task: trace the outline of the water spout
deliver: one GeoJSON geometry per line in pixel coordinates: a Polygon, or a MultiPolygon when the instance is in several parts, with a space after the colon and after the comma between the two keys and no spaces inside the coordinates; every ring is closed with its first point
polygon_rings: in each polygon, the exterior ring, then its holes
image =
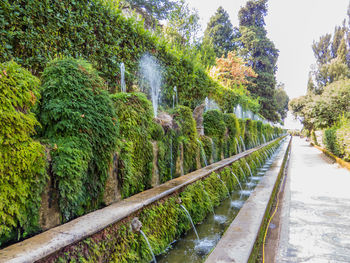
{"type": "Polygon", "coordinates": [[[123,62],[120,64],[121,78],[121,92],[126,92],[125,76],[125,66],[123,62]]]}
{"type": "Polygon", "coordinates": [[[180,206],[185,212],[187,216],[190,221],[194,231],[196,235],[198,241],[199,241],[199,237],[197,231],[190,215],[188,211],[184,206],[180,204],[180,206]]]}
{"type": "Polygon", "coordinates": [[[228,197],[230,197],[232,201],[232,198],[230,195],[230,192],[226,185],[226,184],[221,178],[219,174],[216,174],[218,178],[226,189],[228,194],[228,197]]]}
{"type": "Polygon", "coordinates": [[[148,239],[147,237],[141,229],[142,228],[142,224],[136,216],[131,222],[131,227],[132,231],[136,232],[140,232],[141,234],[144,238],[147,244],[152,256],[154,262],[157,263],[156,259],[155,258],[154,254],[148,239]]]}
{"type": "Polygon", "coordinates": [[[245,162],[247,167],[248,167],[250,174],[251,178],[253,175],[251,169],[248,163],[249,162],[245,162]]]}
{"type": "Polygon", "coordinates": [[[240,137],[240,138],[243,148],[244,151],[246,151],[246,148],[243,140],[241,136],[240,137]]]}
{"type": "Polygon", "coordinates": [[[146,241],[147,244],[152,255],[152,256],[154,263],[158,263],[157,262],[152,249],[150,245],[149,241],[147,237],[141,229],[140,232],[146,241]]]}
{"type": "Polygon", "coordinates": [[[235,178],[241,190],[243,190],[242,186],[238,178],[233,172],[232,170],[231,173],[235,178]]]}
{"type": "Polygon", "coordinates": [[[237,152],[240,153],[241,153],[241,148],[239,143],[236,137],[235,136],[236,146],[237,146],[239,151],[237,152]]]}
{"type": "Polygon", "coordinates": [[[140,63],[140,72],[142,76],[142,80],[147,83],[143,83],[144,85],[146,84],[149,88],[151,98],[153,106],[154,114],[155,118],[157,115],[159,102],[160,98],[162,79],[162,71],[160,66],[157,62],[156,58],[148,54],[146,54],[142,56],[140,63]]]}

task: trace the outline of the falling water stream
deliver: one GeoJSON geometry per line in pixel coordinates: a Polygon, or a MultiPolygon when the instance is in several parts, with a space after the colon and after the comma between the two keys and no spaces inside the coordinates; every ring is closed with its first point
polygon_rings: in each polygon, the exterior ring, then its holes
{"type": "Polygon", "coordinates": [[[144,238],[147,244],[152,255],[153,261],[155,263],[157,263],[157,261],[155,257],[152,249],[148,239],[147,237],[141,229],[140,232],[144,238]]]}
{"type": "Polygon", "coordinates": [[[125,66],[123,62],[120,64],[121,78],[121,92],[126,92],[125,76],[125,66]]]}
{"type": "Polygon", "coordinates": [[[243,151],[246,151],[246,147],[243,140],[241,136],[240,135],[241,144],[242,142],[243,151]]]}
{"type": "Polygon", "coordinates": [[[200,240],[198,234],[198,233],[194,224],[192,220],[191,216],[186,208],[182,205],[179,206],[185,211],[185,212],[187,216],[191,223],[193,230],[195,233],[198,241],[200,240]]]}
{"type": "MultiPolygon", "coordinates": [[[[232,174],[236,179],[241,190],[232,192],[230,195],[231,199],[226,197],[218,207],[214,208],[216,217],[207,215],[206,219],[195,227],[188,211],[181,205],[192,224],[193,230],[187,233],[178,240],[174,241],[162,255],[157,256],[158,263],[166,263],[203,262],[206,257],[215,246],[227,228],[235,218],[242,206],[253,190],[248,185],[253,182],[256,187],[258,180],[250,180],[244,183],[239,182],[238,178],[233,172],[232,174]],[[221,217],[226,220],[218,220],[218,217],[221,217]],[[198,233],[200,234],[201,238],[199,238],[198,233]],[[245,192],[247,194],[241,194],[245,192]]],[[[276,156],[274,153],[271,157],[266,160],[263,166],[257,170],[257,174],[261,179],[261,175],[265,174],[276,156]]]]}

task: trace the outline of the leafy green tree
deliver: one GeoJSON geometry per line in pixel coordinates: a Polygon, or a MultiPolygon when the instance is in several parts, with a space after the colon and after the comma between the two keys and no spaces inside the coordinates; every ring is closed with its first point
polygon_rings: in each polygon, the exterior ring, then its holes
{"type": "Polygon", "coordinates": [[[216,61],[216,54],[211,40],[204,40],[198,47],[198,51],[200,60],[204,66],[208,68],[214,66],[216,61]]]}
{"type": "Polygon", "coordinates": [[[248,89],[255,98],[259,97],[260,104],[262,105],[260,113],[266,118],[272,121],[278,121],[279,117],[277,113],[277,106],[275,98],[275,85],[276,87],[275,73],[277,69],[276,65],[278,56],[278,51],[271,40],[267,38],[267,30],[264,28],[265,24],[264,18],[267,13],[267,0],[252,1],[252,0],[247,2],[245,7],[242,7],[239,13],[239,25],[240,37],[239,39],[241,48],[240,53],[258,75],[258,77],[251,80],[252,84],[248,85],[248,89]]]}
{"type": "Polygon", "coordinates": [[[230,21],[228,13],[220,6],[217,10],[215,14],[211,17],[204,34],[203,42],[207,45],[211,43],[214,49],[215,53],[217,57],[222,57],[222,55],[226,56],[229,51],[233,51],[234,47],[234,41],[233,43],[234,35],[233,27],[230,21]]]}
{"type": "Polygon", "coordinates": [[[184,0],[180,0],[171,13],[169,14],[167,26],[165,26],[163,31],[165,35],[171,42],[183,45],[188,45],[194,43],[197,39],[197,34],[200,28],[198,11],[194,9],[191,9],[188,5],[184,0]]]}
{"type": "Polygon", "coordinates": [[[321,36],[318,42],[314,41],[312,47],[316,60],[318,64],[324,64],[328,63],[331,59],[331,42],[332,36],[331,34],[327,34],[322,36],[321,36]]]}
{"type": "Polygon", "coordinates": [[[336,122],[340,115],[344,113],[350,112],[350,80],[346,79],[333,82],[325,87],[323,93],[319,95],[310,94],[296,98],[290,101],[289,106],[294,115],[302,120],[305,128],[309,130],[321,128],[325,128],[331,126],[336,122]]]}
{"type": "Polygon", "coordinates": [[[328,34],[324,35],[320,37],[319,41],[313,43],[312,47],[314,54],[317,63],[315,69],[311,71],[314,80],[315,80],[313,92],[316,94],[322,93],[325,86],[335,81],[350,77],[350,75],[347,58],[348,49],[345,41],[348,33],[348,29],[346,27],[344,21],[343,26],[336,26],[334,31],[334,35],[328,34]]]}
{"type": "Polygon", "coordinates": [[[277,110],[281,117],[282,121],[286,118],[287,115],[289,98],[284,88],[285,88],[285,85],[283,83],[279,83],[277,86],[275,94],[275,98],[277,105],[277,110]]]}

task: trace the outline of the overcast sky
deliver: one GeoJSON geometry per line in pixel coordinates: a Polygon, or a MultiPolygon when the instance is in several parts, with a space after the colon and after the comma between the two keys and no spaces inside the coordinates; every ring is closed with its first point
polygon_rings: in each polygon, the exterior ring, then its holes
{"type": "MultiPolygon", "coordinates": [[[[315,63],[315,61],[311,47],[314,40],[318,40],[321,35],[328,33],[333,33],[335,25],[340,25],[347,16],[347,8],[349,4],[349,0],[268,0],[268,14],[265,19],[268,36],[279,50],[277,81],[285,83],[286,91],[290,98],[294,98],[305,94],[310,66],[315,63]]],[[[231,22],[234,26],[238,26],[238,12],[241,6],[244,6],[247,0],[186,0],[190,6],[197,9],[201,18],[202,30],[204,31],[210,18],[215,12],[220,5],[229,13],[231,22]]]]}

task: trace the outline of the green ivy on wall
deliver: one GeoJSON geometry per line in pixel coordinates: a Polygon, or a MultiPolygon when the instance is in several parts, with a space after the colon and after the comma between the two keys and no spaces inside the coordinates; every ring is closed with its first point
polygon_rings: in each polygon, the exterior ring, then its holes
{"type": "Polygon", "coordinates": [[[33,107],[40,97],[39,92],[40,81],[28,71],[24,69],[14,62],[0,64],[0,161],[0,184],[1,188],[0,195],[0,246],[10,240],[20,239],[38,231],[38,217],[41,199],[41,193],[47,180],[45,159],[46,161],[45,148],[38,142],[33,140],[30,136],[35,134],[35,127],[39,124],[32,112],[33,107]]]}
{"type": "Polygon", "coordinates": [[[37,112],[38,119],[42,125],[39,134],[44,141],[51,145],[52,169],[55,176],[55,183],[59,192],[59,206],[65,221],[97,208],[101,202],[104,190],[105,182],[108,176],[108,169],[111,161],[111,157],[116,148],[118,133],[117,117],[112,105],[112,101],[104,88],[103,80],[99,77],[97,71],[87,61],[70,58],[52,60],[43,71],[41,91],[42,96],[37,112]]]}

